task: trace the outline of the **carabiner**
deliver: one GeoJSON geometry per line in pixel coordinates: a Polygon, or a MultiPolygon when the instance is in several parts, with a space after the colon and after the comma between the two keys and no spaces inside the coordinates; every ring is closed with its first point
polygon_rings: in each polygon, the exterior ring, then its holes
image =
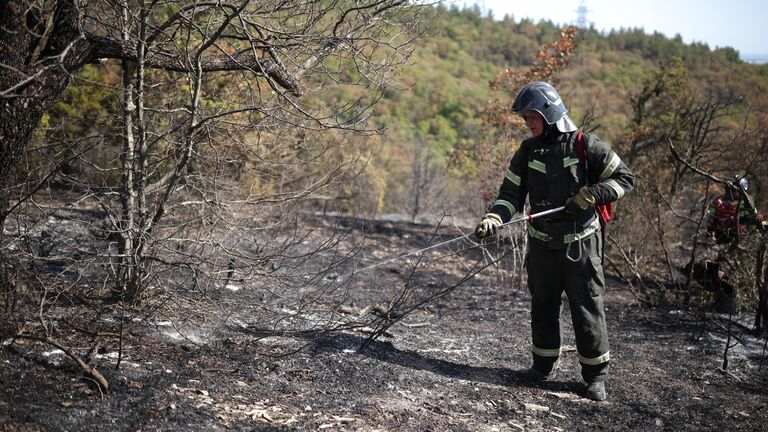
{"type": "Polygon", "coordinates": [[[577,262],[581,260],[583,256],[583,253],[581,232],[577,233],[576,232],[578,225],[575,221],[574,224],[574,234],[575,240],[567,244],[566,251],[566,257],[569,261],[573,262],[577,262]],[[578,243],[578,255],[575,259],[571,257],[571,247],[574,243],[578,243]]]}

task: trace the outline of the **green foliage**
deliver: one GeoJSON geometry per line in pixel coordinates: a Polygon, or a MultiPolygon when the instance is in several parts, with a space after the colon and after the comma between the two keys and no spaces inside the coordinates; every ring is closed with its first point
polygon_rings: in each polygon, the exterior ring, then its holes
{"type": "MultiPolygon", "coordinates": [[[[401,72],[398,82],[382,86],[374,99],[359,100],[364,93],[355,84],[330,86],[310,98],[313,106],[345,119],[343,110],[333,110],[334,106],[375,104],[369,122],[371,128],[387,131],[380,146],[370,153],[366,172],[375,178],[369,179],[384,196],[377,197],[377,206],[386,211],[402,211],[410,193],[415,167],[414,158],[426,158],[443,187],[426,201],[434,204],[429,210],[439,212],[450,197],[463,195],[468,185],[479,180],[495,185],[502,178],[478,178],[482,171],[472,157],[460,158],[464,163],[449,165],[449,158],[464,150],[470,152],[493,132],[484,128],[481,120],[492,96],[488,83],[502,70],[523,70],[531,65],[542,46],[557,40],[560,29],[551,22],[535,22],[505,17],[499,20],[483,15],[479,9],[436,6],[426,23],[425,37],[417,42],[415,51],[401,72]]],[[[592,123],[603,140],[614,143],[625,139],[633,123],[630,96],[641,91],[645,79],[655,73],[670,73],[671,68],[686,73],[686,85],[723,98],[740,98],[753,109],[765,110],[768,105],[768,66],[747,64],[739,60],[737,51],[732,48],[711,49],[704,43],[685,44],[680,36],[669,38],[660,33],[646,34],[642,29],[623,29],[604,34],[590,27],[576,38],[577,51],[571,64],[556,77],[559,89],[575,121],[579,124],[588,113],[595,117],[592,123]]],[[[109,114],[119,107],[119,96],[113,89],[119,87],[119,78],[105,66],[88,66],[45,120],[52,127],[60,127],[66,137],[84,136],[95,125],[103,125],[111,121],[109,114]]],[[[221,80],[212,80],[204,90],[204,109],[215,113],[220,107],[222,98],[236,99],[239,95],[233,84],[248,86],[248,78],[222,75],[221,80]]],[[[338,70],[342,82],[353,84],[366,81],[356,69],[340,70],[342,64],[331,58],[323,65],[330,70],[338,70]]],[[[498,156],[505,157],[518,142],[508,142],[498,156]]],[[[466,203],[466,211],[476,214],[482,203],[466,203]]],[[[649,110],[664,110],[664,102],[656,100],[649,110]]],[[[668,127],[673,120],[660,115],[655,119],[668,127]]]]}
{"type": "MultiPolygon", "coordinates": [[[[388,88],[377,107],[373,120],[389,132],[374,160],[400,160],[397,169],[407,171],[415,139],[427,144],[436,164],[445,162],[445,151],[461,149],[469,152],[492,131],[483,129],[480,119],[487,108],[490,97],[488,82],[503,69],[520,69],[529,66],[542,46],[557,39],[559,29],[550,22],[517,21],[510,17],[498,20],[483,16],[477,8],[464,9],[437,7],[426,38],[420,41],[408,67],[403,70],[404,91],[388,88]]],[[[605,34],[589,28],[578,37],[576,59],[558,76],[560,89],[575,120],[579,123],[587,112],[594,112],[599,135],[606,141],[615,142],[624,139],[631,121],[630,95],[640,92],[645,78],[663,64],[674,64],[678,71],[685,70],[687,83],[727,95],[739,95],[766,103],[766,68],[740,62],[737,51],[730,48],[711,49],[703,43],[685,44],[680,36],[669,38],[660,33],[646,34],[642,29],[625,29],[605,34]],[[750,87],[764,89],[757,93],[748,91],[750,87]]],[[[500,179],[477,179],[482,170],[469,157],[440,171],[464,188],[479,180],[497,184],[500,179]]],[[[406,201],[403,197],[389,196],[384,199],[384,207],[394,211],[399,206],[390,203],[406,201]]],[[[389,184],[410,178],[406,171],[389,177],[389,184]]],[[[444,196],[431,199],[436,203],[450,201],[444,196]]],[[[462,191],[446,189],[442,193],[459,195],[462,191]]],[[[406,190],[390,185],[387,191],[406,190]]],[[[508,152],[518,143],[510,142],[508,152]]],[[[667,126],[674,119],[666,118],[667,126]]]]}
{"type": "Polygon", "coordinates": [[[87,134],[95,127],[106,129],[111,123],[110,117],[116,110],[119,99],[115,91],[119,91],[119,71],[111,70],[106,66],[86,65],[75,80],[65,91],[61,99],[48,114],[46,124],[40,126],[56,127],[55,133],[60,134],[59,138],[68,141],[74,140],[87,134]]]}

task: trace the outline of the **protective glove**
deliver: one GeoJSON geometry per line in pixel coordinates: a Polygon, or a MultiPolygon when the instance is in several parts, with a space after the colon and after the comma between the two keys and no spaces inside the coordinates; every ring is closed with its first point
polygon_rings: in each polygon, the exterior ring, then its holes
{"type": "Polygon", "coordinates": [[[496,236],[498,228],[502,223],[502,220],[500,216],[494,213],[487,213],[480,222],[477,226],[475,230],[475,236],[479,239],[496,236]]]}
{"type": "Polygon", "coordinates": [[[566,200],[564,212],[573,215],[577,215],[596,205],[596,199],[586,186],[582,186],[577,193],[566,200]]]}

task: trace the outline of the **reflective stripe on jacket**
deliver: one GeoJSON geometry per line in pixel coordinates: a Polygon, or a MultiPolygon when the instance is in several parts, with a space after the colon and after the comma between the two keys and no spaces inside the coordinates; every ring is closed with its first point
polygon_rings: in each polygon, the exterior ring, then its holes
{"type": "MultiPolygon", "coordinates": [[[[531,214],[562,206],[569,197],[573,195],[583,186],[588,184],[590,192],[595,196],[597,204],[604,204],[618,200],[633,189],[634,175],[607,143],[602,142],[597,136],[585,133],[586,156],[589,173],[579,160],[575,143],[578,132],[560,133],[546,143],[537,137],[526,139],[515,153],[506,172],[496,201],[490,211],[499,215],[505,223],[516,213],[521,212],[527,198],[531,208],[531,214]]],[[[591,224],[595,216],[594,209],[588,209],[584,214],[575,216],[558,213],[546,220],[533,220],[533,228],[539,232],[550,235],[548,227],[561,223],[567,226],[573,226],[574,221],[583,224],[576,232],[580,232],[591,224]]]]}

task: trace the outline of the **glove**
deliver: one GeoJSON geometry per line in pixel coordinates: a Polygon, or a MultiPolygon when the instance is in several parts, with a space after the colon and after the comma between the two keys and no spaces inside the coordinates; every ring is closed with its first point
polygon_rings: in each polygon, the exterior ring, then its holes
{"type": "Polygon", "coordinates": [[[477,226],[475,230],[475,236],[479,239],[496,236],[498,228],[502,223],[502,220],[500,216],[494,213],[487,213],[480,222],[477,226]]]}
{"type": "Polygon", "coordinates": [[[566,200],[564,212],[573,215],[577,215],[582,213],[589,208],[596,206],[596,199],[586,186],[582,186],[577,193],[566,200]]]}

